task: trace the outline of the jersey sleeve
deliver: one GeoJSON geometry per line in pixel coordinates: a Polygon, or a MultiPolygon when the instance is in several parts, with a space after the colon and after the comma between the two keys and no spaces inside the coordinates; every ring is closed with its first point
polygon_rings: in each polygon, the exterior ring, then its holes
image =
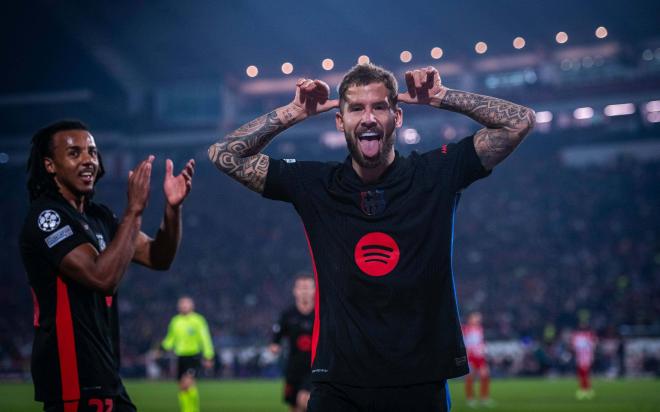
{"type": "Polygon", "coordinates": [[[25,244],[21,246],[28,248],[44,257],[48,263],[58,268],[62,260],[66,255],[79,245],[86,243],[91,243],[89,236],[85,233],[81,224],[70,216],[65,210],[58,206],[50,205],[45,205],[32,210],[25,223],[23,241],[25,244]]]}
{"type": "Polygon", "coordinates": [[[272,329],[272,343],[281,344],[282,339],[285,334],[284,328],[286,324],[284,314],[282,314],[276,323],[273,324],[272,329]]]}
{"type": "Polygon", "coordinates": [[[200,315],[199,318],[200,335],[202,348],[202,354],[205,359],[213,359],[215,354],[213,345],[208,324],[204,317],[200,315]]]}
{"type": "Polygon", "coordinates": [[[162,340],[161,346],[165,351],[169,351],[173,350],[176,337],[175,324],[175,319],[177,318],[173,318],[170,322],[168,326],[168,331],[166,336],[163,341],[162,340]]]}
{"type": "Polygon", "coordinates": [[[433,179],[440,178],[446,182],[452,191],[459,191],[465,188],[475,181],[490,175],[491,171],[485,169],[482,164],[475,150],[473,140],[474,136],[469,136],[456,143],[452,143],[443,145],[439,148],[423,154],[422,157],[429,166],[433,174],[433,179]]]}
{"type": "Polygon", "coordinates": [[[324,179],[333,166],[333,164],[315,161],[297,161],[294,159],[276,159],[270,158],[269,167],[264,189],[263,196],[270,199],[288,202],[296,205],[308,199],[309,191],[313,191],[324,185],[324,179]]]}
{"type": "Polygon", "coordinates": [[[264,189],[263,196],[270,199],[283,201],[293,203],[296,197],[300,185],[298,177],[300,167],[295,160],[288,159],[287,160],[270,158],[268,172],[264,189]]]}

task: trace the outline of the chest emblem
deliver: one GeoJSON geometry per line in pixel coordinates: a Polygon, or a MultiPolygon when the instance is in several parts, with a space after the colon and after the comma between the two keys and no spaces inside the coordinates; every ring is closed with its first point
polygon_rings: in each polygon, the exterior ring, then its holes
{"type": "Polygon", "coordinates": [[[383,190],[371,190],[371,191],[360,192],[361,202],[360,201],[361,211],[368,216],[373,216],[377,215],[381,213],[385,210],[386,204],[385,198],[383,190]]]}
{"type": "Polygon", "coordinates": [[[381,232],[372,232],[363,236],[358,242],[355,247],[354,255],[355,261],[361,271],[370,276],[383,276],[388,274],[395,268],[398,263],[400,255],[399,247],[395,240],[390,236],[381,232]]]}
{"type": "Polygon", "coordinates": [[[296,341],[296,345],[299,351],[307,352],[311,351],[312,341],[311,337],[308,335],[300,335],[297,339],[296,341]]]}

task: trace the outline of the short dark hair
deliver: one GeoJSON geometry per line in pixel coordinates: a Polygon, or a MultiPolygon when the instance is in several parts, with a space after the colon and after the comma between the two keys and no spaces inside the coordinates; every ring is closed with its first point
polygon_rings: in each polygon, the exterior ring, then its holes
{"type": "Polygon", "coordinates": [[[393,73],[377,65],[370,63],[354,65],[344,76],[338,87],[340,110],[342,110],[342,106],[346,99],[346,94],[349,87],[356,86],[365,86],[374,83],[383,83],[388,90],[388,98],[392,106],[396,106],[398,93],[398,83],[393,73]]]}
{"type": "MultiPolygon", "coordinates": [[[[52,139],[55,134],[61,131],[72,130],[82,130],[89,131],[89,128],[82,121],[66,119],[57,121],[38,130],[32,137],[30,155],[27,162],[27,171],[28,177],[27,186],[31,202],[45,192],[58,193],[58,188],[54,180],[53,175],[46,170],[44,164],[44,157],[53,157],[53,144],[52,139]]],[[[98,154],[99,168],[96,177],[95,184],[105,173],[100,154],[98,154]]]]}

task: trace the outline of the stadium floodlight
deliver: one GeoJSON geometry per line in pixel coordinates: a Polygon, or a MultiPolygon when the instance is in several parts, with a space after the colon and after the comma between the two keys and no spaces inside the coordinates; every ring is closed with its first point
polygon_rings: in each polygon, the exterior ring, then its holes
{"type": "Polygon", "coordinates": [[[660,111],[654,111],[656,112],[651,112],[647,113],[646,118],[648,122],[653,123],[660,123],[660,111]]]}
{"type": "Polygon", "coordinates": [[[553,116],[552,112],[548,111],[540,111],[536,113],[536,123],[542,124],[551,122],[553,118],[553,116]]]}
{"type": "Polygon", "coordinates": [[[566,43],[568,40],[568,34],[565,32],[561,31],[556,34],[555,39],[557,43],[562,44],[566,43]]]}
{"type": "Polygon", "coordinates": [[[421,139],[421,137],[417,130],[413,128],[408,128],[401,131],[401,139],[405,144],[409,144],[410,145],[419,143],[421,139]]]}
{"type": "Polygon", "coordinates": [[[616,116],[629,115],[635,113],[636,109],[634,103],[624,103],[622,104],[617,104],[607,105],[604,109],[604,114],[611,117],[616,116]]]}
{"type": "Polygon", "coordinates": [[[444,53],[442,48],[438,47],[435,47],[431,49],[431,57],[434,59],[440,59],[443,55],[444,53]]]}
{"type": "Polygon", "coordinates": [[[594,113],[593,108],[589,107],[582,107],[574,110],[573,115],[574,118],[578,120],[583,120],[590,119],[593,117],[594,113]]]}
{"type": "Polygon", "coordinates": [[[515,49],[521,49],[525,47],[526,42],[524,38],[522,37],[516,37],[513,41],[513,45],[515,49]]]}
{"type": "Polygon", "coordinates": [[[451,140],[455,139],[457,135],[457,131],[454,127],[450,126],[447,126],[443,131],[443,138],[446,140],[451,140]]]}
{"type": "Polygon", "coordinates": [[[481,54],[485,54],[488,48],[488,47],[486,43],[482,41],[479,41],[479,42],[475,44],[475,49],[476,53],[481,54]]]}
{"type": "Polygon", "coordinates": [[[365,55],[361,55],[360,57],[359,55],[358,61],[357,59],[358,64],[366,64],[370,63],[370,59],[369,56],[365,55]]]}
{"type": "Polygon", "coordinates": [[[282,72],[287,75],[291,74],[293,71],[293,66],[290,62],[286,62],[282,64],[281,69],[282,72]]]}
{"type": "Polygon", "coordinates": [[[344,134],[340,132],[336,131],[326,131],[321,134],[320,139],[321,143],[325,146],[331,149],[337,149],[346,147],[346,140],[344,134]]]}
{"type": "Polygon", "coordinates": [[[253,78],[257,76],[259,71],[257,67],[253,65],[251,65],[246,68],[246,73],[249,77],[253,78]]]}
{"type": "Polygon", "coordinates": [[[603,26],[599,26],[595,31],[595,34],[597,38],[602,39],[606,37],[607,37],[608,33],[607,29],[603,26]]]}
{"type": "Polygon", "coordinates": [[[645,110],[648,112],[660,112],[660,100],[656,100],[654,101],[649,101],[645,106],[645,110]]]}
{"type": "Polygon", "coordinates": [[[334,61],[332,60],[333,59],[327,58],[322,61],[322,66],[324,70],[328,71],[333,69],[334,67],[334,61]]]}
{"type": "Polygon", "coordinates": [[[407,63],[411,61],[412,59],[412,54],[410,51],[406,50],[405,50],[400,53],[400,59],[403,63],[407,63]]]}

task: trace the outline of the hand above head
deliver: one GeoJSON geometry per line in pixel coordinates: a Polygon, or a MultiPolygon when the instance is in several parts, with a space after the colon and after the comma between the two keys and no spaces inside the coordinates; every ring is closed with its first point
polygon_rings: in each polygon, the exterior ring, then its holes
{"type": "Polygon", "coordinates": [[[329,99],[330,91],[328,84],[320,80],[316,80],[301,78],[296,83],[296,91],[294,99],[291,105],[303,112],[306,117],[325,112],[338,107],[339,101],[335,99],[329,99]]]}
{"type": "Polygon", "coordinates": [[[182,204],[184,200],[190,192],[192,185],[192,178],[194,173],[195,161],[191,158],[186,164],[179,175],[175,176],[173,174],[173,163],[171,159],[166,159],[166,167],[163,188],[166,198],[167,204],[173,207],[177,207],[182,204]]]}
{"type": "Polygon", "coordinates": [[[139,163],[133,170],[129,171],[128,186],[128,205],[127,210],[136,214],[141,214],[146,207],[148,201],[150,188],[150,180],[153,161],[155,157],[153,155],[149,155],[146,159],[139,163]]]}
{"type": "Polygon", "coordinates": [[[442,85],[439,73],[434,67],[430,66],[425,68],[405,72],[405,78],[408,92],[404,93],[399,93],[397,102],[413,104],[430,104],[436,102],[438,105],[446,93],[447,88],[442,85]]]}

